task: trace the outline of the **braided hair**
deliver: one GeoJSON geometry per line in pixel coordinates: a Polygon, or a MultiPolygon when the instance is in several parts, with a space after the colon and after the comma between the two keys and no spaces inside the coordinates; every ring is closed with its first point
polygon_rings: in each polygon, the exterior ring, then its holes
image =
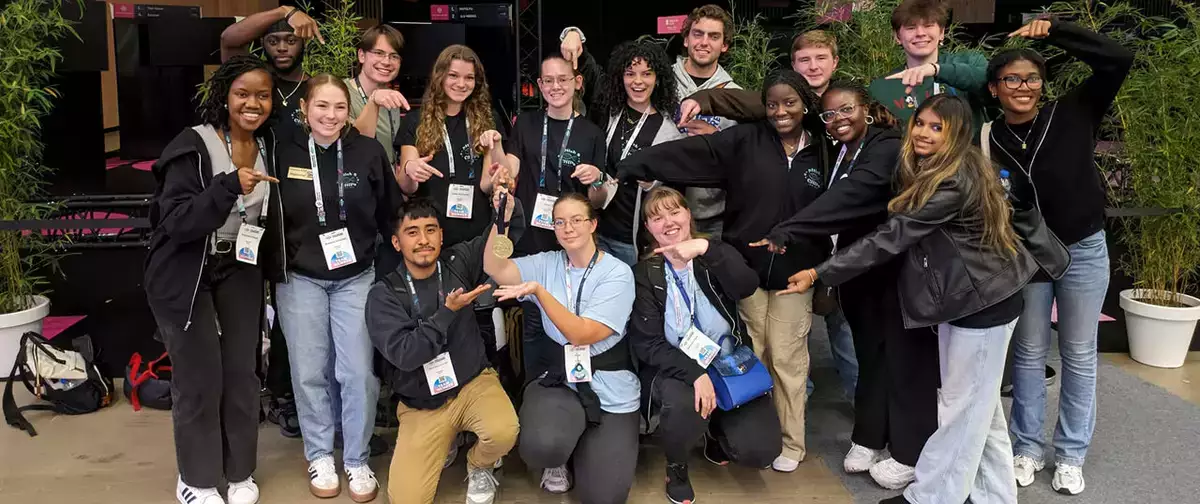
{"type": "Polygon", "coordinates": [[[829,85],[823,96],[827,96],[832,91],[838,91],[847,92],[855,95],[860,103],[866,107],[868,117],[872,118],[876,127],[884,129],[899,129],[899,121],[889,110],[871,97],[868,90],[858,82],[847,80],[834,81],[829,85]]]}
{"type": "Polygon", "coordinates": [[[231,58],[225,62],[216,70],[205,84],[197,111],[201,123],[210,125],[218,129],[226,127],[229,119],[229,112],[227,108],[228,98],[234,81],[244,74],[260,70],[264,72],[274,80],[275,76],[270,67],[260,58],[248,55],[239,55],[231,58]]]}
{"type": "Polygon", "coordinates": [[[656,80],[650,99],[651,104],[658,113],[668,116],[673,115],[678,106],[677,85],[671,62],[662,46],[649,40],[626,41],[616,47],[611,53],[606,70],[606,81],[601,84],[601,99],[603,106],[610,116],[615,116],[625,110],[627,99],[627,93],[624,86],[624,71],[638,60],[643,60],[655,74],[656,80]]]}

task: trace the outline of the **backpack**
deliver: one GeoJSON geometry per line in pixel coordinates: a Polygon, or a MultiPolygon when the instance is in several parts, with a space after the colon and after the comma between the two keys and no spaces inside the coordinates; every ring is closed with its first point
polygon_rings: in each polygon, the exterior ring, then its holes
{"type": "Polygon", "coordinates": [[[143,405],[152,409],[171,410],[173,402],[171,390],[172,367],[169,363],[168,355],[165,351],[156,359],[145,363],[141,353],[134,352],[126,369],[126,377],[123,387],[123,394],[131,403],[134,411],[140,411],[143,405]]]}
{"type": "Polygon", "coordinates": [[[60,414],[75,415],[93,412],[111,404],[114,398],[113,381],[102,375],[93,362],[94,352],[90,338],[85,335],[73,339],[68,347],[63,343],[53,342],[34,332],[27,332],[21,337],[18,353],[3,394],[3,409],[5,420],[9,425],[25,431],[32,437],[38,435],[33,426],[23,415],[23,411],[53,411],[60,414]],[[18,407],[15,402],[12,387],[17,380],[21,380],[32,395],[49,404],[35,404],[18,407]]]}

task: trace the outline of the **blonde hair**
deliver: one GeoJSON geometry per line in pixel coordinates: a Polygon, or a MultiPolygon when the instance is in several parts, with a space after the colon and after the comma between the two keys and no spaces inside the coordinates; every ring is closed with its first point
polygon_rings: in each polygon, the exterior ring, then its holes
{"type": "Polygon", "coordinates": [[[833,58],[838,58],[838,49],[836,37],[827,31],[821,30],[811,30],[795,36],[792,43],[791,54],[794,58],[796,52],[808,48],[828,48],[831,52],[833,58]]]}
{"type": "MultiPolygon", "coordinates": [[[[679,208],[691,212],[690,207],[684,195],[677,190],[666,186],[660,186],[651,190],[646,197],[642,207],[643,221],[648,222],[650,218],[661,213],[679,208]]],[[[692,238],[702,238],[707,237],[697,232],[695,220],[693,217],[689,222],[688,235],[692,238]]],[[[650,237],[648,243],[648,255],[652,255],[654,250],[660,246],[651,233],[647,232],[650,237]]]]}
{"type": "MultiPolygon", "coordinates": [[[[428,85],[423,96],[420,121],[417,130],[416,147],[422,155],[433,155],[443,149],[444,143],[442,138],[449,99],[444,90],[444,82],[448,74],[451,63],[456,60],[473,64],[475,76],[475,87],[463,105],[470,127],[469,135],[472,141],[479,139],[483,133],[496,128],[492,112],[490,91],[487,83],[485,71],[479,58],[475,52],[466,46],[457,44],[446,47],[439,55],[433,67],[428,85]]],[[[477,149],[477,154],[483,155],[482,151],[477,149]]]]}

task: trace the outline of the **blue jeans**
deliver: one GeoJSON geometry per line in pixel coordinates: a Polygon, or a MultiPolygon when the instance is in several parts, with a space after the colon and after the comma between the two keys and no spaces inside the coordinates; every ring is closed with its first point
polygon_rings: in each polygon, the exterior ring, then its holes
{"type": "Polygon", "coordinates": [[[982,329],[972,329],[943,324],[938,327],[939,363],[942,385],[938,392],[938,428],[925,444],[915,467],[915,481],[903,492],[907,501],[916,504],[961,504],[969,498],[975,504],[1016,504],[1017,490],[1012,462],[1012,447],[1008,436],[1000,391],[1009,340],[1017,324],[1015,320],[1009,324],[982,329]]]}
{"type": "Polygon", "coordinates": [[[342,280],[320,280],[289,272],[287,283],[277,285],[279,320],[291,352],[289,356],[299,421],[303,437],[306,459],[310,461],[333,454],[335,433],[340,419],[343,436],[343,461],[347,469],[366,465],[369,457],[369,440],[374,427],[379,384],[372,367],[373,347],[368,336],[365,319],[365,304],[368,291],[374,280],[374,268],[369,268],[356,276],[342,280]]]}
{"type": "MultiPolygon", "coordinates": [[[[831,350],[836,370],[842,383],[845,394],[850,403],[854,403],[859,368],[855,352],[852,332],[839,305],[832,313],[824,317],[831,350]]],[[[810,376],[807,386],[807,393],[810,398],[814,389],[814,385],[810,376]]]]}
{"type": "Polygon", "coordinates": [[[597,233],[596,238],[599,249],[611,255],[632,267],[638,262],[637,252],[633,245],[609,238],[597,233]]]}
{"type": "Polygon", "coordinates": [[[1062,362],[1059,416],[1053,439],[1056,462],[1082,467],[1094,430],[1096,415],[1097,338],[1099,318],[1109,283],[1109,259],[1104,232],[1100,231],[1070,246],[1072,264],[1063,278],[1055,282],[1028,284],[1023,291],[1025,306],[1014,337],[1013,396],[1011,427],[1015,454],[1042,460],[1044,455],[1042,436],[1046,413],[1046,390],[1044,368],[1051,342],[1051,307],[1054,300],[1058,301],[1058,342],[1062,362]]]}

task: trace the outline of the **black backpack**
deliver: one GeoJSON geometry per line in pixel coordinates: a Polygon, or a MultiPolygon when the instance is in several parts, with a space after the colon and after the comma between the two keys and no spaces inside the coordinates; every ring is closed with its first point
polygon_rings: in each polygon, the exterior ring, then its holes
{"type": "Polygon", "coordinates": [[[25,431],[32,437],[38,434],[30,422],[26,420],[22,411],[53,411],[60,414],[75,415],[94,412],[112,403],[114,396],[113,381],[102,375],[94,363],[94,352],[90,338],[85,335],[72,339],[69,348],[66,344],[51,341],[34,332],[27,332],[21,338],[18,353],[3,394],[3,409],[5,420],[9,425],[25,431]],[[18,407],[15,402],[12,387],[17,380],[21,380],[32,395],[49,404],[35,404],[18,407]],[[71,377],[45,375],[49,369],[57,369],[52,374],[70,374],[71,377]]]}

